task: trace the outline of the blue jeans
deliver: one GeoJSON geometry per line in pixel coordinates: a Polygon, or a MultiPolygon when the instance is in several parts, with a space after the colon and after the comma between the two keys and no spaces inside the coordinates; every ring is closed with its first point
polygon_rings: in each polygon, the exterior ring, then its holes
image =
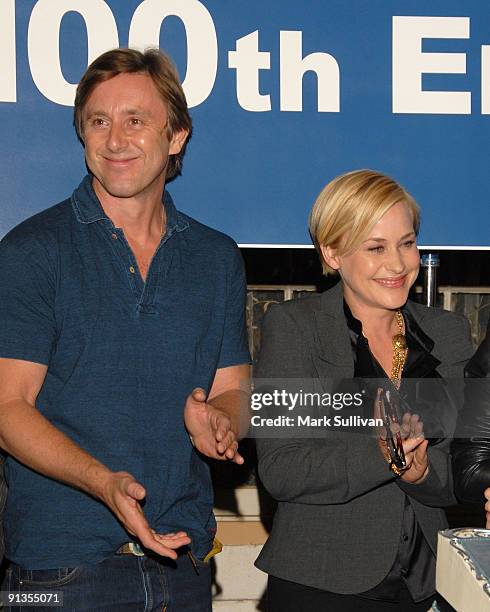
{"type": "Polygon", "coordinates": [[[172,612],[211,612],[211,575],[210,564],[197,560],[195,568],[187,555],[183,555],[175,562],[165,558],[144,556],[138,557],[131,555],[115,555],[95,565],[84,565],[73,568],[62,568],[50,570],[25,570],[15,565],[9,566],[1,590],[18,592],[61,591],[63,595],[63,607],[12,607],[11,611],[54,612],[58,610],[77,612],[141,612],[145,611],[172,612]]]}

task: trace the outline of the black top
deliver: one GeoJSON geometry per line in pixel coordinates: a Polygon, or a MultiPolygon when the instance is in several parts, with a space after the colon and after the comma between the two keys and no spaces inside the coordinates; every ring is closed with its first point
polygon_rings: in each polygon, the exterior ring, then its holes
{"type": "MultiPolygon", "coordinates": [[[[378,586],[358,595],[370,599],[388,601],[399,601],[401,589],[406,586],[415,602],[429,598],[435,591],[435,558],[418,524],[410,501],[410,497],[406,495],[398,552],[391,570],[378,586]]],[[[402,374],[403,378],[438,378],[439,376],[435,368],[440,362],[430,353],[435,343],[423,332],[408,312],[403,313],[405,323],[408,351],[402,374]]],[[[387,375],[370,350],[367,338],[362,335],[362,324],[352,314],[346,302],[344,300],[344,311],[349,330],[354,360],[354,378],[364,378],[388,379],[387,375]]],[[[380,546],[384,545],[380,539],[380,546]]]]}

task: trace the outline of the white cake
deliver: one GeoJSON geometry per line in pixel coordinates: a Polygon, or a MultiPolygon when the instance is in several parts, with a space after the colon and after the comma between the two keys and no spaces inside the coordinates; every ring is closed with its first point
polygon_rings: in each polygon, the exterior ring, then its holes
{"type": "Polygon", "coordinates": [[[439,532],[436,577],[436,586],[437,590],[457,612],[479,612],[490,611],[490,530],[475,528],[460,528],[439,532]]]}

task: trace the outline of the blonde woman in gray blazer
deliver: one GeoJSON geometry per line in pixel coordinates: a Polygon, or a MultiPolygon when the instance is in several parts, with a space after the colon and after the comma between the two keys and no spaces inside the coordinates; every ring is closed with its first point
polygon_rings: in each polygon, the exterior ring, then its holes
{"type": "MultiPolygon", "coordinates": [[[[268,492],[279,502],[271,534],[255,564],[269,575],[268,602],[270,612],[345,610],[427,610],[434,599],[436,533],[447,525],[442,507],[455,504],[450,468],[449,439],[439,439],[432,445],[424,438],[422,417],[406,413],[400,423],[400,438],[406,462],[397,468],[383,435],[329,435],[315,439],[274,438],[257,440],[260,478],[268,492]]],[[[419,272],[419,253],[415,242],[419,227],[419,208],[411,196],[393,180],[374,171],[362,170],[340,176],[325,187],[315,202],[310,218],[310,232],[321,257],[325,273],[338,273],[341,282],[325,293],[271,307],[264,320],[261,351],[255,374],[258,379],[347,379],[359,376],[390,379],[397,388],[405,377],[459,378],[472,351],[468,322],[464,317],[435,308],[430,309],[408,300],[408,293],[419,272]]]]}

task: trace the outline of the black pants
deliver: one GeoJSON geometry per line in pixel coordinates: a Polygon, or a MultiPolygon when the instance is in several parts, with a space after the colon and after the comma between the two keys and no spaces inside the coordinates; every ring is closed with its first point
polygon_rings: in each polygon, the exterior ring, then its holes
{"type": "MultiPolygon", "coordinates": [[[[436,596],[429,598],[418,603],[414,603],[407,589],[403,589],[400,602],[389,602],[364,598],[357,595],[343,595],[317,589],[296,583],[269,576],[268,583],[268,612],[386,612],[390,611],[403,612],[427,612],[436,596]]],[[[441,606],[440,610],[448,610],[441,606]]]]}

